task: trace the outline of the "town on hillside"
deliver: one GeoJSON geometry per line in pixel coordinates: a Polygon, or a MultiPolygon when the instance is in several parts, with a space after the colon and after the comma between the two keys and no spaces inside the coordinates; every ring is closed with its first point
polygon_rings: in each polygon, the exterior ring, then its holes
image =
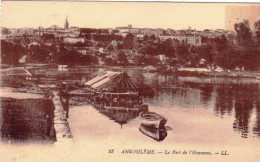
{"type": "Polygon", "coordinates": [[[1,34],[2,54],[1,56],[2,64],[10,64],[15,65],[27,63],[60,64],[74,66],[83,65],[81,66],[90,65],[95,66],[99,65],[116,66],[145,66],[150,65],[164,69],[185,67],[202,68],[207,68],[213,71],[219,67],[226,71],[229,70],[259,70],[259,64],[255,61],[259,60],[259,44],[259,21],[255,23],[255,32],[252,34],[247,20],[238,24],[234,25],[235,32],[222,29],[211,30],[207,29],[201,31],[191,28],[179,30],[156,28],[158,29],[146,28],[135,28],[130,25],[125,27],[107,28],[96,29],[92,28],[81,28],[70,25],[66,16],[64,28],[54,25],[48,28],[40,27],[36,29],[30,28],[1,28],[1,34]],[[246,56],[250,60],[248,63],[243,61],[246,56]],[[239,29],[249,30],[244,32],[239,29]]]}

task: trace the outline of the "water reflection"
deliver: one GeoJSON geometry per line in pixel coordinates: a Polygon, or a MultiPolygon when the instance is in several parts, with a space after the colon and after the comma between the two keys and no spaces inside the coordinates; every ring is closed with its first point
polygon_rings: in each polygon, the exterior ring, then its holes
{"type": "MultiPolygon", "coordinates": [[[[113,120],[117,123],[121,125],[121,129],[123,125],[128,123],[130,120],[134,119],[139,116],[140,112],[143,112],[140,110],[134,110],[128,109],[130,110],[125,110],[111,109],[113,108],[109,109],[99,108],[96,107],[96,108],[99,112],[103,114],[112,120],[113,120]]],[[[147,109],[146,111],[148,111],[147,109]]]]}
{"type": "MultiPolygon", "coordinates": [[[[229,118],[233,124],[229,126],[237,133],[241,133],[241,137],[247,138],[249,133],[252,132],[260,138],[260,84],[254,80],[244,79],[209,78],[187,77],[179,77],[175,75],[163,75],[156,73],[143,73],[139,70],[135,69],[125,69],[121,68],[115,70],[127,72],[129,76],[133,77],[136,80],[149,85],[154,88],[156,92],[155,95],[144,98],[145,103],[156,108],[157,111],[163,112],[167,109],[172,110],[165,116],[169,119],[173,117],[175,109],[182,110],[186,113],[190,113],[190,116],[196,115],[196,108],[200,111],[201,115],[208,113],[211,109],[217,117],[218,116],[222,118],[226,116],[232,116],[236,119],[229,118]],[[252,123],[253,127],[249,127],[250,121],[256,123],[252,123]],[[185,111],[187,110],[194,110],[192,111],[185,111]]],[[[53,71],[46,73],[51,76],[55,76],[60,79],[74,80],[78,80],[82,82],[91,78],[106,70],[113,70],[112,66],[111,68],[93,68],[71,69],[62,73],[53,71]]],[[[139,112],[127,112],[99,110],[102,113],[119,124],[126,124],[127,122],[136,118],[139,112]]],[[[37,72],[37,74],[46,75],[42,70],[41,72],[37,72]]],[[[214,123],[207,123],[213,127],[214,127],[214,123]]]]}
{"type": "Polygon", "coordinates": [[[167,135],[167,131],[165,126],[159,127],[154,126],[156,125],[147,125],[143,123],[142,122],[139,128],[140,132],[141,132],[145,135],[152,138],[157,141],[161,141],[165,139],[167,135]]]}
{"type": "Polygon", "coordinates": [[[255,93],[258,87],[258,85],[256,84],[236,84],[233,88],[237,90],[235,94],[234,101],[235,99],[235,107],[234,105],[235,111],[235,118],[236,118],[233,124],[233,127],[235,131],[238,131],[242,133],[242,137],[247,138],[247,137],[249,130],[249,124],[252,113],[252,111],[254,107],[256,99],[259,94],[255,93]]]}
{"type": "Polygon", "coordinates": [[[254,125],[253,129],[253,133],[259,136],[260,138],[260,101],[258,96],[258,100],[256,104],[256,123],[254,125]]]}
{"type": "Polygon", "coordinates": [[[200,87],[200,94],[201,98],[200,101],[206,105],[208,104],[211,99],[213,90],[213,85],[211,84],[206,84],[200,87]]]}
{"type": "Polygon", "coordinates": [[[216,95],[215,108],[215,112],[223,116],[223,115],[228,114],[230,115],[232,111],[233,107],[233,100],[234,96],[232,88],[230,88],[230,85],[222,84],[223,83],[219,84],[217,88],[216,89],[216,95]]]}

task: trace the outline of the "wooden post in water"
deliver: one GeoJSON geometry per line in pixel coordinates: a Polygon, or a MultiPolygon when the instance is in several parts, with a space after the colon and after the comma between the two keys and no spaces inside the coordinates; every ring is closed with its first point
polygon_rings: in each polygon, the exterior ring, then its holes
{"type": "Polygon", "coordinates": [[[66,84],[65,91],[65,103],[64,108],[66,112],[66,118],[69,118],[69,99],[68,88],[68,84],[66,84]]]}
{"type": "Polygon", "coordinates": [[[67,93],[66,97],[65,106],[66,111],[65,109],[66,113],[66,118],[69,118],[69,97],[67,93]]]}

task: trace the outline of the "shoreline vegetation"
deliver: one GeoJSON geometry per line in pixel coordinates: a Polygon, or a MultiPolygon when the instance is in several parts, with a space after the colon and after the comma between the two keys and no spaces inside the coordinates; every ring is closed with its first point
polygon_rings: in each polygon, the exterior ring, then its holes
{"type": "Polygon", "coordinates": [[[235,78],[245,78],[256,79],[260,80],[260,72],[206,72],[190,71],[180,71],[178,72],[179,76],[196,77],[218,77],[235,78]]]}
{"type": "MultiPolygon", "coordinates": [[[[180,68],[182,69],[163,71],[160,70],[153,72],[144,71],[143,73],[159,73],[169,75],[176,75],[184,77],[217,77],[236,78],[247,78],[260,80],[260,71],[256,72],[242,71],[241,72],[237,71],[210,71],[209,69],[205,68],[180,68]]],[[[144,66],[112,66],[102,65],[98,65],[92,66],[94,65],[90,65],[86,66],[75,66],[66,68],[66,69],[75,68],[110,68],[114,70],[122,69],[129,69],[142,70],[144,66]]],[[[55,68],[59,65],[38,64],[25,64],[23,67],[30,69],[31,68],[55,68]]],[[[2,65],[1,69],[2,69],[6,68],[11,66],[2,65]]]]}

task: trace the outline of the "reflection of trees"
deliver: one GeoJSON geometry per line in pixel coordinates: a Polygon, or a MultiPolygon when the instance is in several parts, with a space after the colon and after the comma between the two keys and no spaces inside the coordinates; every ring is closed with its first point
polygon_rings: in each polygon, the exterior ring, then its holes
{"type": "Polygon", "coordinates": [[[254,104],[255,95],[257,95],[255,90],[257,89],[257,84],[238,84],[233,86],[233,87],[236,91],[235,98],[235,118],[236,118],[233,124],[233,128],[235,131],[239,131],[242,133],[242,137],[247,138],[248,130],[248,126],[254,104]]]}
{"type": "Polygon", "coordinates": [[[200,91],[201,89],[200,94],[201,98],[199,99],[205,104],[207,104],[210,100],[212,95],[213,89],[213,85],[211,84],[205,84],[205,85],[200,87],[200,91]]]}
{"type": "Polygon", "coordinates": [[[210,100],[212,93],[213,89],[213,85],[207,83],[203,83],[189,82],[185,81],[187,82],[182,82],[185,84],[178,90],[177,94],[183,98],[184,99],[184,103],[188,106],[192,106],[196,105],[196,101],[201,100],[205,105],[210,100]],[[200,92],[200,96],[199,94],[200,92]]]}
{"type": "Polygon", "coordinates": [[[253,128],[253,133],[259,136],[260,138],[260,99],[259,96],[256,104],[256,114],[257,112],[256,118],[256,122],[253,128]]]}
{"type": "Polygon", "coordinates": [[[232,110],[233,106],[233,101],[234,93],[230,85],[222,84],[217,88],[216,93],[215,111],[217,113],[223,115],[226,113],[230,114],[232,110]]]}
{"type": "Polygon", "coordinates": [[[255,103],[256,103],[257,120],[253,130],[254,133],[260,136],[260,103],[258,89],[258,84],[250,84],[241,83],[237,84],[222,84],[216,88],[216,93],[215,112],[218,114],[223,115],[227,113],[230,114],[234,106],[234,114],[235,120],[233,123],[233,128],[234,130],[242,133],[242,137],[247,138],[249,126],[248,127],[250,120],[252,111],[254,107],[255,103]]]}

